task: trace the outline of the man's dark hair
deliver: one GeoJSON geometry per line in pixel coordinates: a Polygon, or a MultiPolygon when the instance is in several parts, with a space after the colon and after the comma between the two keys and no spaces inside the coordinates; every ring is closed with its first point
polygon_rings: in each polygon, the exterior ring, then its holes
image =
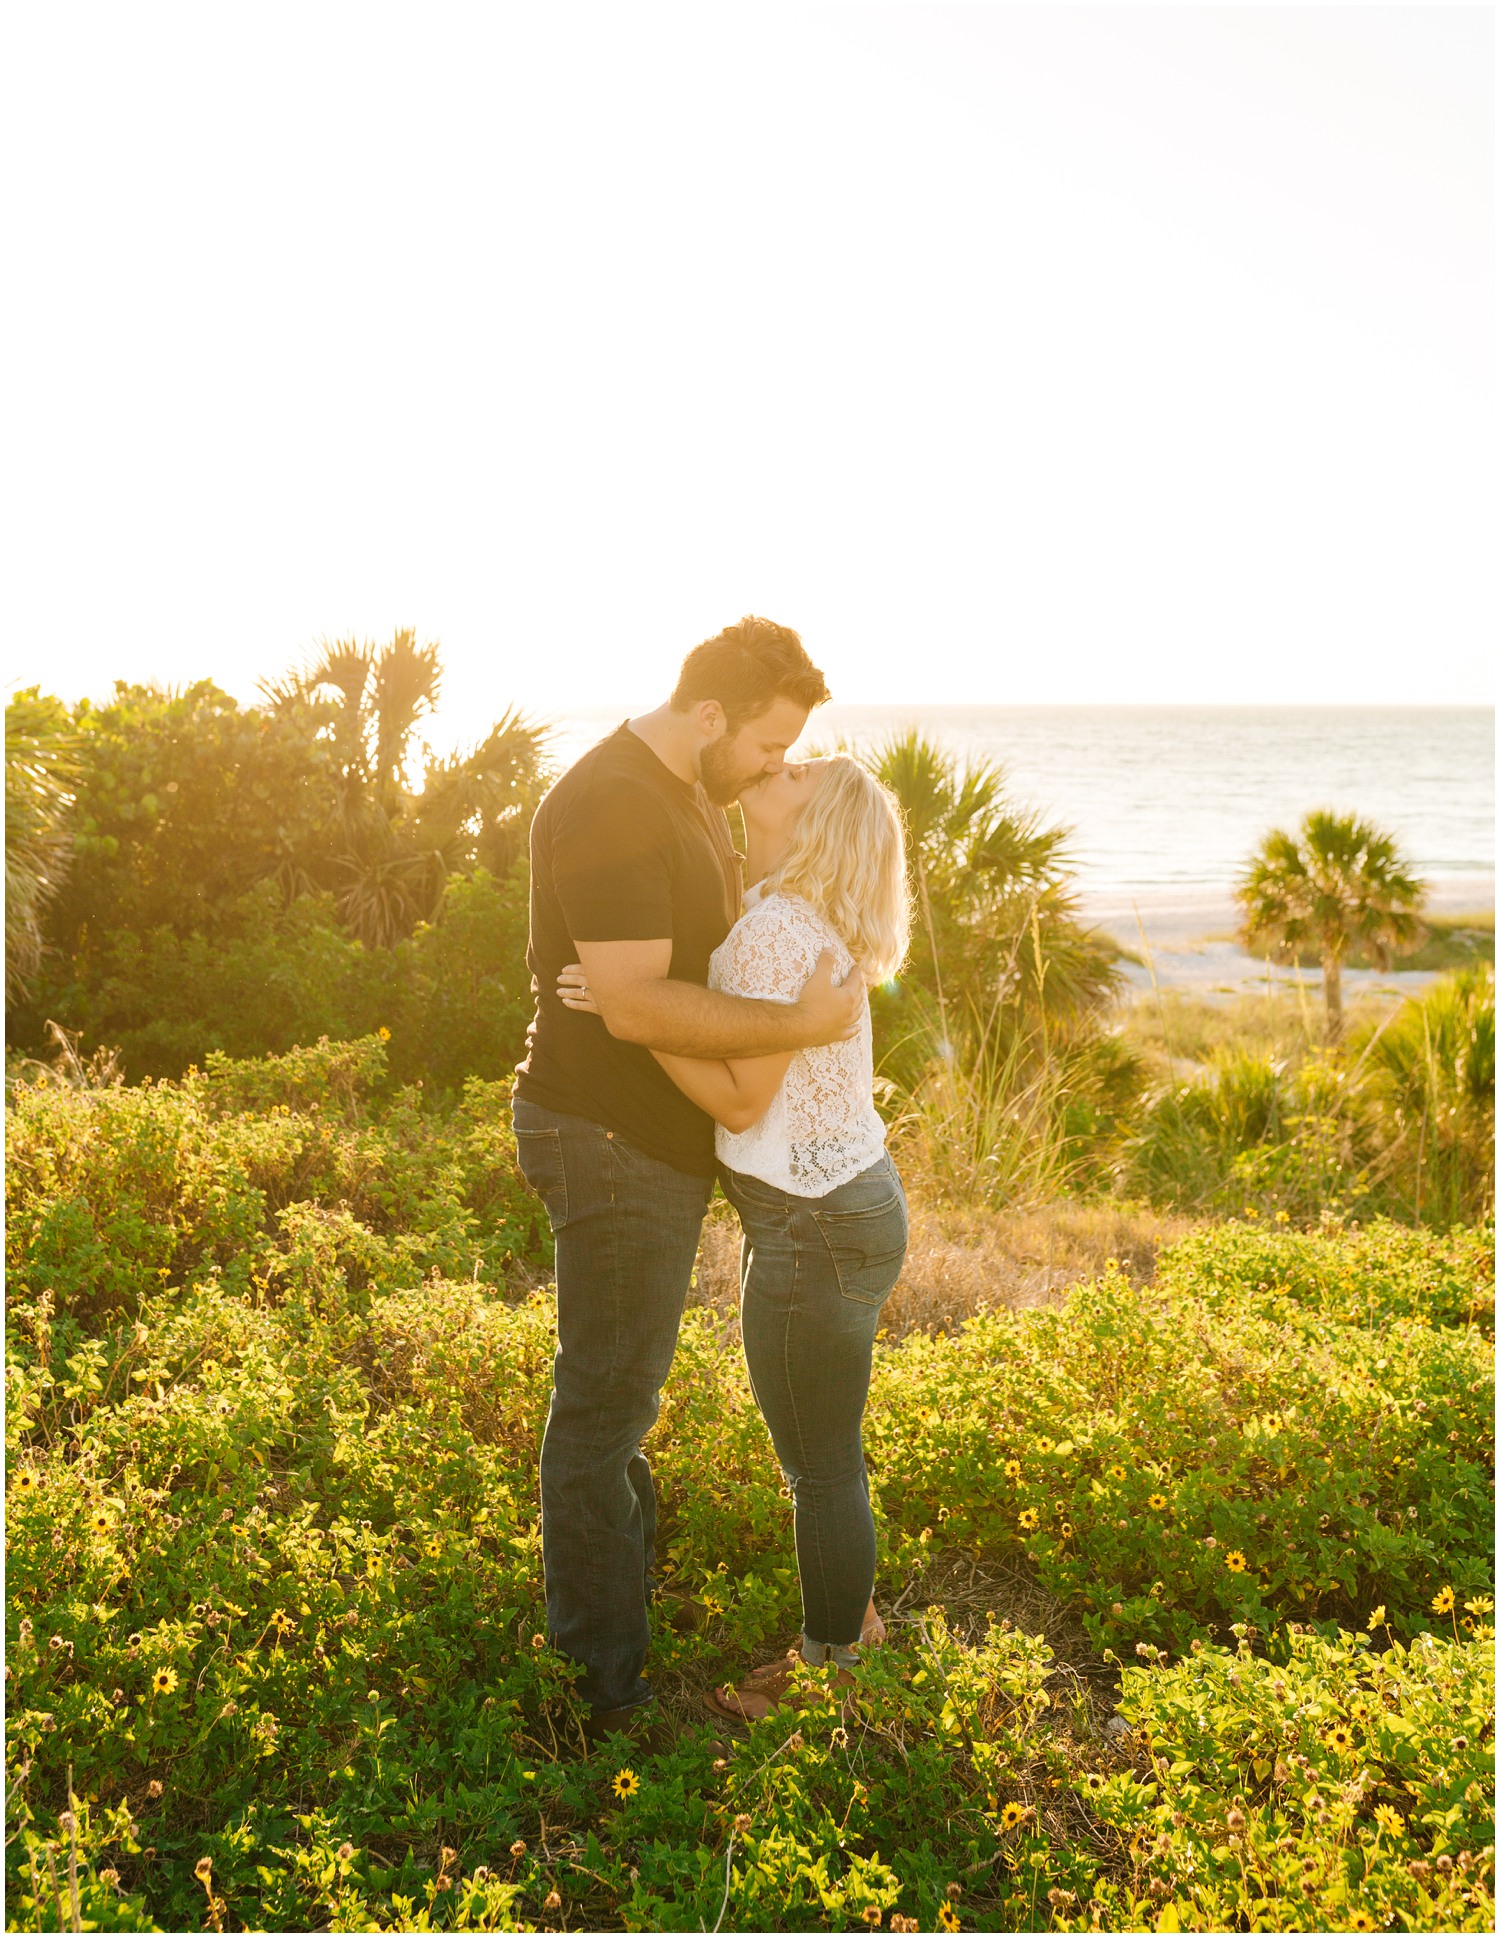
{"type": "Polygon", "coordinates": [[[685,658],[669,704],[682,712],[704,701],[717,700],[724,709],[728,733],[735,734],[745,722],[765,712],[781,696],[809,710],[830,699],[822,672],[811,662],[796,631],[752,614],[692,649],[685,658]]]}

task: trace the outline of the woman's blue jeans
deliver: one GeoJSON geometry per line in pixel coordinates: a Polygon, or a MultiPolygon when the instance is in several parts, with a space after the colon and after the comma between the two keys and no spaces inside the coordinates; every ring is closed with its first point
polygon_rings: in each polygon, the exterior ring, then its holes
{"type": "Polygon", "coordinates": [[[720,1167],[721,1186],[742,1220],[741,1325],[749,1379],[792,1494],[805,1641],[838,1646],[857,1644],[874,1582],[877,1549],[861,1435],[879,1313],[900,1272],[908,1237],[907,1205],[901,1181],[887,1153],[866,1170],[822,1198],[792,1196],[758,1179],[720,1167]]]}
{"type": "Polygon", "coordinates": [[[549,1110],[518,1096],[513,1105],[519,1168],[543,1201],[556,1237],[557,1335],[554,1381],[540,1457],[541,1523],[549,1640],[585,1669],[576,1694],[595,1711],[610,1711],[648,1702],[654,1693],[641,1674],[651,1636],[646,1607],[655,1587],[656,1500],[652,1475],[639,1443],[657,1419],[661,1388],[670,1370],[712,1180],[677,1171],[588,1119],[549,1110]]]}

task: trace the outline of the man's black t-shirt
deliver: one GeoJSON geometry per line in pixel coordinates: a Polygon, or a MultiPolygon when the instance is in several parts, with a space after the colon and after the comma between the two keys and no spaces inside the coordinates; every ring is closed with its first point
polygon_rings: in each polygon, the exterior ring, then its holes
{"type": "Polygon", "coordinates": [[[670,978],[705,984],[709,958],[739,914],[740,875],[725,813],[711,804],[701,786],[684,782],[625,724],[582,756],[551,788],[535,813],[530,835],[530,937],[527,957],[536,1005],[525,1058],[517,1068],[517,1094],[544,1107],[588,1118],[618,1133],[652,1156],[692,1175],[713,1175],[713,1121],[676,1088],[646,1048],[613,1038],[598,1017],[568,1009],[555,994],[558,973],[578,957],[577,942],[672,938],[670,978]]]}

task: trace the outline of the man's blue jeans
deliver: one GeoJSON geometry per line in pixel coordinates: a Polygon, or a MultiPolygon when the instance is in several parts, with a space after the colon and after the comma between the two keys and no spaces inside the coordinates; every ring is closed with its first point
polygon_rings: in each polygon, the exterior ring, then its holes
{"type": "Polygon", "coordinates": [[[858,1642],[876,1572],[876,1539],[861,1437],[879,1314],[900,1273],[909,1236],[905,1193],[891,1157],[884,1153],[869,1168],[821,1198],[795,1197],[759,1179],[721,1167],[719,1180],[742,1221],[741,1328],[749,1380],[794,1500],[795,1537],[803,1604],[804,1655],[821,1661],[820,1644],[839,1653],[858,1642]]]}
{"type": "Polygon", "coordinates": [[[656,1505],[653,1477],[639,1444],[658,1416],[661,1389],[671,1366],[712,1182],[660,1162],[589,1119],[555,1112],[517,1096],[513,1106],[519,1167],[543,1201],[556,1237],[557,1335],[554,1382],[540,1460],[541,1518],[549,1640],[585,1668],[575,1692],[596,1712],[647,1703],[653,1693],[641,1674],[650,1640],[647,1603],[654,1588],[656,1505]]]}

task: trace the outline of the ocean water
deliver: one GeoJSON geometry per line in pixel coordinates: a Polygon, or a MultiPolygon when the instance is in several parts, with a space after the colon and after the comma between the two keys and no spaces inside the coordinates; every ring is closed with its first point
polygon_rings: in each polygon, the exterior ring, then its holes
{"type": "MultiPolygon", "coordinates": [[[[1156,935],[1232,921],[1231,890],[1236,874],[1268,828],[1293,824],[1311,807],[1357,812],[1396,836],[1413,868],[1431,883],[1433,908],[1472,909],[1492,906],[1494,890],[1494,715],[1488,708],[1048,706],[1044,707],[828,707],[813,715],[801,751],[842,739],[859,748],[914,724],[960,756],[1000,764],[1012,799],[1071,829],[1076,882],[1086,909],[1127,938],[1137,914],[1156,935]]],[[[595,709],[556,716],[555,756],[564,764],[618,723],[622,714],[595,709]]]]}

